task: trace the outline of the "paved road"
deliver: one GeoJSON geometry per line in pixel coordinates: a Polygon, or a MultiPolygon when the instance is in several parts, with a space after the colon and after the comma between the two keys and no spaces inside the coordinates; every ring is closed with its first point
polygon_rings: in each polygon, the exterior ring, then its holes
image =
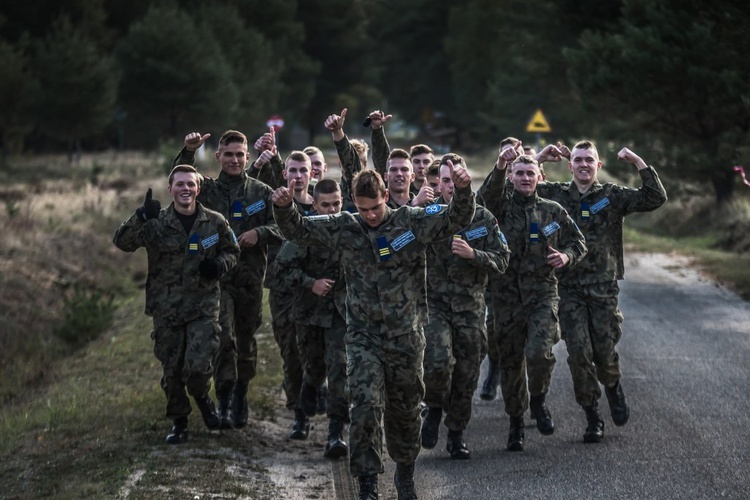
{"type": "MultiPolygon", "coordinates": [[[[466,436],[473,457],[468,461],[451,461],[444,450],[446,429],[441,427],[441,440],[434,450],[424,450],[418,459],[416,481],[420,499],[636,498],[641,499],[750,498],[750,389],[750,307],[734,295],[705,280],[673,258],[659,255],[635,255],[627,257],[626,280],[622,282],[621,309],[626,317],[620,351],[624,373],[623,383],[631,408],[631,419],[625,428],[612,425],[605,397],[601,400],[605,421],[605,440],[599,444],[583,444],[582,435],[585,425],[585,416],[574,400],[563,342],[556,346],[557,363],[548,400],[557,428],[554,436],[539,435],[527,414],[526,450],[522,453],[505,452],[508,424],[501,401],[483,402],[475,395],[475,412],[466,436]]],[[[381,482],[381,498],[396,498],[392,483],[393,463],[389,461],[381,482]]]]}

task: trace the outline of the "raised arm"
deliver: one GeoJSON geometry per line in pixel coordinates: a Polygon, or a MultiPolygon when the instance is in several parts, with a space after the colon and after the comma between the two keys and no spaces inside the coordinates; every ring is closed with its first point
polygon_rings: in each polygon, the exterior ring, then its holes
{"type": "Polygon", "coordinates": [[[384,178],[387,170],[387,162],[390,152],[390,148],[385,134],[383,125],[393,116],[389,114],[387,115],[383,112],[379,110],[375,110],[369,114],[371,133],[372,155],[375,170],[384,178]]]}

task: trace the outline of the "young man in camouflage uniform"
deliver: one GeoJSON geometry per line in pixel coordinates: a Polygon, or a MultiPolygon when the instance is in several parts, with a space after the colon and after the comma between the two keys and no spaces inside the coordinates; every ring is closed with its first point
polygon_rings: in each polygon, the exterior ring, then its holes
{"type": "Polygon", "coordinates": [[[434,205],[426,209],[409,207],[393,210],[386,206],[388,194],[380,175],[370,170],[361,171],[353,181],[353,196],[359,214],[343,213],[311,219],[302,217],[292,203],[292,196],[286,188],[279,188],[274,194],[274,212],[282,234],[289,239],[304,244],[317,244],[340,250],[347,287],[347,391],[351,405],[350,460],[351,473],[359,479],[361,499],[378,498],[377,475],[383,472],[382,450],[383,420],[389,454],[396,463],[395,483],[399,499],[416,498],[413,477],[415,461],[420,451],[420,402],[424,396],[423,373],[424,339],[423,326],[426,319],[425,280],[426,248],[431,242],[447,239],[471,222],[475,205],[468,172],[458,166],[452,174],[456,187],[453,200],[448,206],[434,205]]]}
{"type": "Polygon", "coordinates": [[[377,110],[370,113],[368,118],[371,129],[371,140],[373,147],[373,161],[375,168],[384,179],[390,193],[389,204],[392,208],[397,208],[403,205],[422,206],[432,203],[436,195],[433,190],[424,180],[424,170],[435,159],[431,148],[423,144],[413,146],[409,152],[402,150],[391,150],[386,138],[383,125],[393,116],[377,110]],[[394,162],[393,159],[409,159],[410,172],[406,172],[402,162],[394,162]],[[413,152],[419,162],[419,166],[413,163],[412,154],[413,152]],[[415,171],[419,169],[419,175],[415,171]]]}
{"type": "MultiPolygon", "coordinates": [[[[440,421],[445,410],[448,435],[446,449],[453,459],[469,459],[470,453],[462,437],[471,417],[472,397],[476,388],[485,338],[485,307],[484,296],[489,274],[501,274],[508,265],[509,250],[495,217],[483,207],[477,206],[473,221],[454,235],[451,240],[430,244],[427,253],[427,296],[429,320],[425,328],[426,345],[424,362],[425,402],[429,408],[422,425],[422,447],[429,449],[437,445],[440,421]]],[[[440,169],[441,197],[435,202],[443,204],[451,202],[454,187],[448,160],[455,165],[464,165],[463,159],[454,153],[443,157],[440,169]]]]}
{"type": "Polygon", "coordinates": [[[519,156],[511,166],[512,195],[506,195],[507,184],[504,175],[493,183],[491,179],[483,185],[482,198],[493,214],[504,214],[499,220],[501,229],[509,242],[511,256],[508,268],[493,284],[493,304],[496,334],[500,353],[501,385],[506,412],[510,417],[510,429],[507,448],[512,451],[522,451],[524,447],[524,413],[528,407],[540,433],[547,435],[554,433],[554,424],[545,401],[555,361],[552,349],[559,339],[557,278],[554,270],[577,263],[586,253],[583,235],[568,214],[559,204],[539,197],[536,190],[540,175],[536,160],[527,156],[519,156]],[[527,386],[527,364],[528,368],[528,391],[527,386]]]}
{"type": "MultiPolygon", "coordinates": [[[[328,381],[326,412],[329,418],[329,433],[324,454],[326,458],[339,458],[348,454],[348,447],[343,438],[344,425],[349,422],[348,403],[344,392],[346,380],[346,354],[344,346],[344,336],[346,332],[346,287],[338,251],[319,246],[305,246],[287,240],[283,245],[274,262],[275,274],[283,278],[288,288],[295,291],[295,297],[292,318],[295,322],[300,359],[303,370],[303,378],[299,404],[308,418],[316,415],[318,388],[328,381]]],[[[340,212],[342,204],[341,190],[336,182],[330,179],[322,179],[315,185],[312,215],[332,215],[340,212]]]]}
{"type": "MultiPolygon", "coordinates": [[[[249,177],[246,171],[248,156],[246,135],[234,130],[228,130],[221,136],[215,157],[221,168],[218,179],[205,178],[198,200],[206,206],[224,215],[237,235],[241,251],[238,266],[221,279],[222,294],[220,323],[221,327],[221,346],[215,361],[214,377],[222,428],[241,427],[247,424],[248,415],[247,392],[250,381],[255,377],[257,369],[257,345],[255,334],[261,323],[263,292],[262,285],[266,268],[267,246],[281,241],[273,218],[270,197],[273,189],[263,183],[249,177]]],[[[211,135],[192,132],[185,137],[184,146],[173,163],[193,164],[196,151],[211,135]]]]}
{"type": "MultiPolygon", "coordinates": [[[[494,321],[494,314],[492,304],[493,297],[492,290],[492,282],[496,276],[491,274],[485,296],[487,312],[487,351],[488,367],[486,376],[480,390],[480,396],[482,400],[490,401],[496,398],[500,374],[500,356],[497,344],[494,321]]],[[[514,153],[511,161],[523,153],[521,141],[514,137],[507,137],[500,141],[498,156],[493,170],[501,168],[503,172],[507,172],[506,166],[508,162],[509,153],[514,153]]],[[[478,192],[477,203],[482,204],[481,196],[484,191],[484,184],[478,192]]],[[[508,179],[509,186],[506,192],[508,197],[512,192],[512,185],[508,179]]],[[[504,214],[493,214],[500,219],[504,214]]],[[[488,182],[486,178],[483,184],[488,182]]]]}
{"type": "Polygon", "coordinates": [[[123,251],[132,252],[142,247],[146,248],[148,260],[148,275],[146,285],[146,314],[153,317],[153,329],[154,353],[162,364],[163,374],[161,384],[167,399],[166,416],[174,421],[171,433],[165,438],[169,444],[179,444],[187,439],[188,416],[192,411],[186,391],[194,398],[208,429],[218,429],[220,424],[213,402],[209,396],[212,359],[219,347],[220,277],[235,266],[240,252],[235,235],[222,215],[205,208],[195,200],[201,189],[200,176],[192,166],[178,165],[169,175],[168,190],[174,201],[163,211],[158,201],[152,199],[152,189],[148,190],[144,203],[115,233],[113,243],[123,251]]]}
{"type": "Polygon", "coordinates": [[[638,189],[625,187],[612,183],[599,184],[597,175],[602,165],[595,145],[589,141],[580,141],[571,151],[561,145],[546,147],[537,157],[544,161],[559,161],[563,157],[569,158],[568,166],[574,178],[568,183],[542,183],[538,189],[540,195],[558,202],[572,215],[586,238],[588,254],[574,269],[558,270],[560,299],[560,322],[562,337],[566,342],[569,366],[573,380],[576,401],[585,411],[588,424],[583,436],[584,442],[600,442],[603,437],[604,423],[597,406],[601,394],[600,383],[604,386],[613,422],[619,426],[625,425],[629,417],[629,410],[620,381],[622,375],[616,346],[622,334],[621,325],[623,318],[618,308],[619,287],[617,281],[624,278],[623,241],[622,230],[624,217],[633,213],[653,211],[666,203],[667,194],[655,170],[627,147],[618,152],[618,160],[633,164],[637,169],[643,185],[638,189]]]}

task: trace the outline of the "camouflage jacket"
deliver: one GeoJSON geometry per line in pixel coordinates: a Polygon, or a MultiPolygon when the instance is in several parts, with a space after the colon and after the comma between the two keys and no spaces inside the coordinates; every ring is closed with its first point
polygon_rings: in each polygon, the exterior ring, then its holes
{"type": "Polygon", "coordinates": [[[347,288],[347,323],[350,329],[371,331],[389,338],[412,333],[423,326],[427,316],[425,291],[426,281],[426,248],[431,243],[449,238],[471,222],[475,210],[474,196],[469,187],[455,190],[454,197],[450,205],[432,205],[426,208],[403,207],[395,211],[386,207],[385,219],[378,228],[370,228],[358,215],[345,212],[334,215],[323,215],[303,218],[293,204],[284,208],[274,207],[274,214],[283,235],[288,239],[302,244],[321,245],[340,251],[347,288]]]}
{"type": "MultiPolygon", "coordinates": [[[[269,264],[264,283],[264,287],[273,290],[292,290],[287,285],[283,277],[276,272],[275,261],[280,251],[283,241],[279,241],[269,245],[268,252],[268,260],[269,264]]],[[[312,210],[311,206],[303,205],[295,201],[294,204],[302,214],[304,216],[311,214],[312,210]]]]}
{"type": "Polygon", "coordinates": [[[365,168],[361,163],[359,155],[349,140],[347,136],[339,141],[334,141],[341,166],[341,176],[340,185],[343,202],[342,209],[353,213],[357,211],[353,204],[352,187],[352,181],[355,175],[365,168]]]}
{"type": "MultiPolygon", "coordinates": [[[[252,247],[242,247],[238,266],[222,278],[222,282],[239,286],[262,282],[266,271],[267,253],[267,245],[280,244],[281,237],[273,217],[271,196],[274,192],[269,186],[248,176],[246,172],[236,177],[231,177],[222,171],[216,180],[205,176],[197,200],[208,208],[222,214],[229,222],[234,232],[238,235],[253,229],[258,232],[258,243],[252,247]]],[[[193,165],[194,153],[183,148],[172,163],[193,165]]]]}
{"type": "Polygon", "coordinates": [[[146,285],[146,314],[150,316],[169,317],[176,322],[185,322],[206,316],[218,318],[220,295],[219,280],[203,278],[199,271],[199,263],[205,259],[216,259],[220,262],[222,275],[233,268],[237,262],[240,251],[234,234],[224,217],[220,214],[205,208],[197,203],[198,214],[190,234],[186,234],[181,221],[177,218],[173,204],[161,211],[158,218],[143,222],[135,213],[118,228],[114,235],[113,242],[122,251],[133,252],[141,247],[146,247],[148,263],[148,273],[146,285]]]}
{"type": "Polygon", "coordinates": [[[306,246],[287,241],[282,246],[274,262],[274,271],[276,275],[282,277],[287,287],[295,292],[295,304],[292,314],[294,321],[299,323],[324,327],[331,327],[334,314],[339,314],[342,318],[346,318],[346,288],[343,271],[340,264],[340,257],[337,251],[321,246],[306,246]],[[328,278],[336,281],[331,293],[325,296],[318,296],[312,292],[312,287],[316,280],[322,278],[328,278]]]}
{"type": "Polygon", "coordinates": [[[625,187],[612,183],[601,184],[597,182],[585,193],[580,193],[573,182],[563,183],[540,183],[537,189],[539,195],[560,203],[575,220],[585,237],[588,251],[586,257],[573,268],[564,267],[556,272],[562,284],[581,285],[622,280],[624,275],[623,240],[623,227],[624,217],[633,213],[652,211],[662,206],[667,201],[667,194],[654,169],[650,167],[639,171],[643,183],[640,189],[625,187]]]}
{"type": "Polygon", "coordinates": [[[536,192],[527,198],[515,190],[509,195],[507,190],[508,184],[503,177],[502,182],[498,182],[499,189],[485,191],[484,200],[494,207],[493,213],[503,215],[499,220],[499,225],[506,237],[511,251],[510,261],[505,273],[497,282],[501,284],[506,280],[517,280],[520,286],[525,289],[536,287],[535,283],[557,284],[555,269],[546,261],[550,246],[568,256],[570,260],[566,267],[575,265],[586,255],[586,249],[584,236],[564,208],[557,203],[540,197],[536,192]]]}
{"type": "MultiPolygon", "coordinates": [[[[504,273],[509,261],[509,249],[506,241],[498,226],[496,218],[484,207],[477,206],[474,217],[470,224],[459,231],[451,239],[434,243],[429,246],[427,252],[427,297],[430,308],[436,303],[442,304],[441,308],[455,312],[482,310],[484,306],[484,297],[489,273],[504,273]],[[466,259],[452,253],[452,240],[456,238],[463,239],[475,250],[475,259],[466,259]]],[[[444,201],[439,197],[438,202],[444,201]]]]}

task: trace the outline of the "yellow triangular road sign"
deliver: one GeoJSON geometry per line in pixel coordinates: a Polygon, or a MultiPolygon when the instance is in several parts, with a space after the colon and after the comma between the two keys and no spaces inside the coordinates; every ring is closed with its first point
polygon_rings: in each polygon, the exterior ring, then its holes
{"type": "Polygon", "coordinates": [[[541,110],[542,109],[537,109],[534,115],[527,125],[527,132],[551,132],[551,129],[548,123],[541,110]]]}

